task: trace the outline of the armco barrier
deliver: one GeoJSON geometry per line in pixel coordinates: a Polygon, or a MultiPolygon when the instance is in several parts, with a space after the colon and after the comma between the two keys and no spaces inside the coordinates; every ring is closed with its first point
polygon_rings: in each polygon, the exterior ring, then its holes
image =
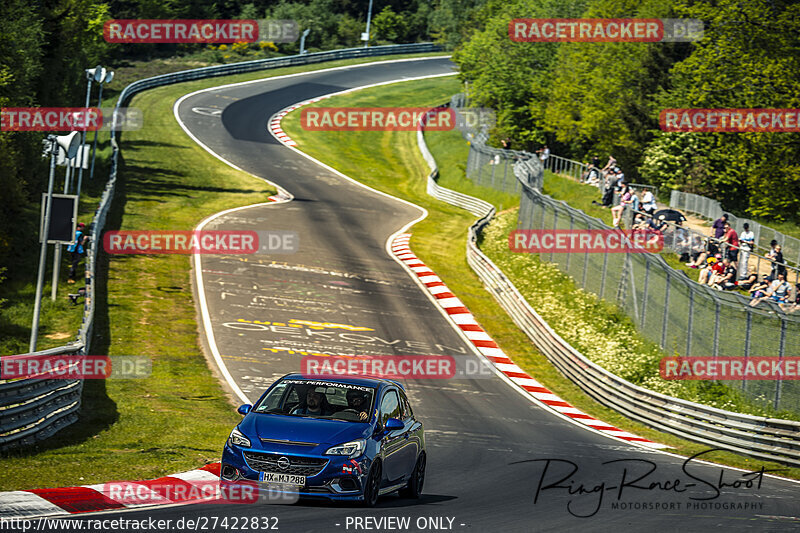
{"type": "MultiPolygon", "coordinates": [[[[589,360],[558,335],[527,302],[514,285],[492,261],[480,251],[477,245],[477,237],[494,215],[494,208],[484,201],[441,187],[435,183],[438,168],[425,143],[423,129],[419,128],[417,134],[419,148],[431,169],[426,190],[433,196],[482,217],[470,227],[467,242],[467,261],[487,289],[515,322],[552,364],[598,402],[648,426],[694,441],[763,459],[800,466],[800,422],[739,414],[668,396],[642,388],[616,376],[589,360]]],[[[540,183],[541,177],[518,176],[523,188],[529,183],[540,183]]],[[[536,171],[544,173],[540,164],[536,171]]]]}
{"type": "MultiPolygon", "coordinates": [[[[30,445],[77,421],[83,384],[82,380],[18,380],[14,381],[0,381],[0,450],[30,445]]],[[[124,88],[117,101],[117,108],[125,106],[135,94],[151,88],[188,81],[290,66],[310,64],[342,59],[440,51],[441,47],[432,43],[412,44],[338,50],[199,68],[135,81],[124,88]]],[[[77,340],[65,346],[37,352],[38,355],[89,354],[96,298],[96,267],[99,247],[93,242],[87,251],[86,266],[86,294],[82,324],[79,330],[77,340]]],[[[98,237],[102,232],[115,190],[119,150],[116,133],[111,131],[112,154],[109,178],[90,227],[91,234],[98,237]]]]}

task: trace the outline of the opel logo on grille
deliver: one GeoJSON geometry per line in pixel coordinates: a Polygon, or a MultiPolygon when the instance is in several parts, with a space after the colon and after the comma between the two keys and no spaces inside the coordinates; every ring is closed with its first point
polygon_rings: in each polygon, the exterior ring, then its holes
{"type": "Polygon", "coordinates": [[[278,459],[277,463],[278,467],[282,470],[288,470],[291,465],[290,461],[287,457],[283,456],[278,459]]]}

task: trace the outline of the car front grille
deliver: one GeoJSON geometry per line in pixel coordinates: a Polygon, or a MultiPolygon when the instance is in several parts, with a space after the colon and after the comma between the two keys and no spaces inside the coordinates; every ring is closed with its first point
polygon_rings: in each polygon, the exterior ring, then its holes
{"type": "Polygon", "coordinates": [[[298,475],[309,477],[314,476],[321,472],[324,467],[328,463],[327,459],[303,457],[272,453],[263,453],[244,451],[244,456],[249,466],[254,470],[260,471],[298,475]],[[290,462],[290,466],[284,470],[278,466],[278,460],[282,457],[286,457],[290,462]]]}

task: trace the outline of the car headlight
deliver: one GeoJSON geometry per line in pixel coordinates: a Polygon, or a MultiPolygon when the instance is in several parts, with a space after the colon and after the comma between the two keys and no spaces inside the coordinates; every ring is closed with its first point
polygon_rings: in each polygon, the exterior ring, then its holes
{"type": "Polygon", "coordinates": [[[348,456],[354,458],[359,456],[364,452],[366,445],[366,439],[359,439],[347,443],[331,447],[325,453],[328,455],[337,455],[348,456]]]}
{"type": "Polygon", "coordinates": [[[229,445],[235,445],[245,447],[251,447],[251,443],[249,439],[242,434],[238,429],[234,428],[231,433],[228,440],[229,445]]]}

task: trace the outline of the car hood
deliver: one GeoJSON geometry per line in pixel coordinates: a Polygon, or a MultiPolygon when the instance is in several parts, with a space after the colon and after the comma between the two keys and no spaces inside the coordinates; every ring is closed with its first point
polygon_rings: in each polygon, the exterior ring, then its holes
{"type": "Polygon", "coordinates": [[[370,424],[364,423],[348,422],[280,415],[254,413],[249,415],[240,423],[239,428],[245,435],[256,437],[260,439],[270,439],[286,441],[335,445],[366,437],[370,434],[370,424]]]}

